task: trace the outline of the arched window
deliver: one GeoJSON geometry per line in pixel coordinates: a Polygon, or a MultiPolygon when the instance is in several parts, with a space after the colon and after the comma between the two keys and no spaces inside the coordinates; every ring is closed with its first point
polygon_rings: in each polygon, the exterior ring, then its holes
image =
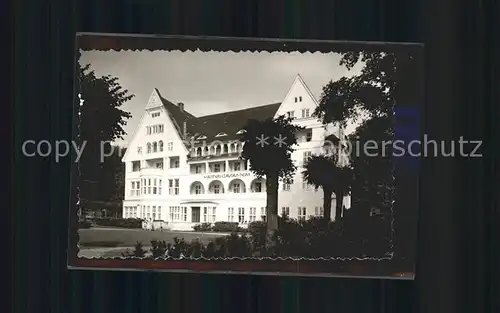
{"type": "Polygon", "coordinates": [[[153,152],[157,152],[157,142],[154,142],[153,145],[153,152]]]}
{"type": "Polygon", "coordinates": [[[159,151],[162,152],[163,150],[163,141],[159,141],[159,151]]]}
{"type": "Polygon", "coordinates": [[[151,153],[151,143],[147,143],[147,153],[151,153]]]}
{"type": "Polygon", "coordinates": [[[196,150],[196,155],[199,157],[203,156],[202,155],[202,148],[200,147],[199,146],[196,150]]]}
{"type": "Polygon", "coordinates": [[[226,144],[224,144],[223,147],[223,153],[225,154],[229,153],[228,145],[226,144]]]}
{"type": "Polygon", "coordinates": [[[222,150],[221,147],[221,145],[217,145],[215,149],[215,153],[216,155],[220,155],[222,150]]]}

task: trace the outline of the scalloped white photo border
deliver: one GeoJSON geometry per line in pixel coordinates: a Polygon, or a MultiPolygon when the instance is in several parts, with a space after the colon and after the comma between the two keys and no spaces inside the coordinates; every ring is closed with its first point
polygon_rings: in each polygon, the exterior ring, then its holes
{"type": "MultiPolygon", "coordinates": [[[[178,261],[182,260],[197,261],[218,261],[222,260],[227,261],[235,260],[240,261],[250,260],[261,261],[267,260],[286,261],[388,261],[393,259],[394,255],[393,251],[387,251],[384,256],[345,256],[309,258],[299,257],[233,257],[221,258],[217,257],[209,258],[204,257],[194,258],[190,258],[182,257],[176,258],[168,256],[158,258],[146,257],[143,258],[118,256],[114,257],[89,257],[76,255],[77,259],[92,260],[92,259],[121,260],[173,260],[178,261]]],[[[211,49],[206,51],[197,49],[181,49],[177,48],[167,49],[153,49],[137,47],[137,49],[124,49],[118,50],[106,48],[100,49],[81,49],[77,47],[80,51],[132,51],[137,52],[152,51],[179,51],[184,52],[188,51],[193,52],[246,53],[268,53],[272,54],[298,52],[302,54],[313,53],[326,53],[328,52],[313,51],[301,52],[297,50],[291,51],[283,51],[277,50],[269,51],[256,49],[257,51],[233,49],[238,51],[220,49],[220,50],[211,49]]],[[[76,138],[79,142],[81,139],[81,107],[86,104],[79,91],[74,95],[78,98],[76,126],[77,130],[76,138]]],[[[391,217],[390,230],[389,250],[394,248],[394,238],[395,230],[394,225],[395,221],[394,214],[394,209],[395,199],[393,199],[390,212],[391,217]]],[[[351,44],[357,44],[369,46],[378,44],[392,46],[396,45],[389,43],[354,42],[344,41],[327,41],[332,44],[338,43],[351,44]]],[[[221,39],[234,40],[234,46],[238,41],[247,40],[252,40],[252,38],[224,38],[216,37],[210,38],[204,37],[196,38],[185,37],[195,40],[219,40],[221,39]]],[[[80,191],[79,186],[76,186],[76,210],[70,213],[75,216],[81,208],[81,203],[79,195],[80,191]]],[[[158,39],[159,36],[137,35],[126,35],[118,34],[117,37],[131,36],[130,37],[154,38],[158,39]]],[[[277,39],[257,39],[260,41],[281,41],[277,39]]],[[[169,36],[160,36],[161,40],[170,41],[169,36]]],[[[96,35],[96,39],[104,34],[85,34],[85,36],[96,35]]],[[[77,176],[80,176],[79,163],[76,168],[77,176]]],[[[395,165],[393,165],[393,183],[396,181],[394,174],[395,165]]],[[[80,246],[78,242],[76,253],[79,254],[80,246]]],[[[282,44],[284,48],[287,46],[287,39],[282,44]]],[[[337,53],[333,48],[329,53],[337,53]]],[[[113,34],[105,34],[107,36],[116,36],[113,34]]],[[[175,38],[183,38],[183,36],[175,36],[175,38]]],[[[80,62],[79,58],[76,58],[76,62],[80,62]]],[[[78,90],[80,90],[80,85],[78,82],[78,90]]],[[[395,44],[398,46],[405,44],[395,44]]],[[[382,53],[384,49],[380,49],[382,53]]],[[[396,184],[393,185],[397,188],[396,184]]],[[[78,227],[75,231],[78,231],[78,227]]]]}

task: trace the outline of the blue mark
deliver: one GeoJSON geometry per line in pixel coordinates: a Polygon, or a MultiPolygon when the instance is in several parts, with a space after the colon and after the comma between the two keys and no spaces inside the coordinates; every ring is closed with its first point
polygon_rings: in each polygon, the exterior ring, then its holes
{"type": "Polygon", "coordinates": [[[421,144],[418,142],[413,144],[412,141],[420,141],[420,113],[418,107],[397,107],[393,109],[395,122],[394,127],[396,145],[404,150],[404,154],[400,149],[395,149],[396,156],[393,157],[395,165],[397,170],[418,170],[421,150],[421,144]]]}

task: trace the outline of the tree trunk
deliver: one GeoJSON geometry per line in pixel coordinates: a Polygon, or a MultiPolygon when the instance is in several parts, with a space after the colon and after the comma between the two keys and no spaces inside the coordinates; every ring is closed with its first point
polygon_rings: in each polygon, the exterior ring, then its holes
{"type": "Polygon", "coordinates": [[[343,215],[343,193],[339,190],[338,189],[335,193],[336,197],[335,219],[337,221],[341,219],[343,215]]]}
{"type": "Polygon", "coordinates": [[[277,173],[275,173],[266,176],[266,195],[267,193],[266,202],[266,230],[267,232],[266,247],[269,247],[273,245],[273,236],[275,232],[278,228],[278,215],[277,217],[278,209],[278,177],[277,173]]]}
{"type": "Polygon", "coordinates": [[[323,205],[324,211],[324,219],[327,221],[331,221],[331,216],[332,200],[332,196],[333,190],[323,189],[324,195],[324,201],[323,205]]]}

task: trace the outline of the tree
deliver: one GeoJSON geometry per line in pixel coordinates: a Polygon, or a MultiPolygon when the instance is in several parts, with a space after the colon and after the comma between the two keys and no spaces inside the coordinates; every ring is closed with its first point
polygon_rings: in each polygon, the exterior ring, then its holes
{"type": "MultiPolygon", "coordinates": [[[[324,87],[319,103],[313,114],[322,120],[323,124],[336,123],[345,126],[349,120],[363,122],[357,130],[349,139],[350,143],[354,143],[359,147],[364,147],[364,143],[371,139],[379,142],[386,139],[391,140],[393,132],[393,108],[395,104],[396,70],[396,56],[391,53],[367,52],[349,52],[343,54],[340,63],[350,69],[359,62],[363,62],[364,66],[359,74],[348,78],[344,77],[337,81],[331,81],[324,87]]],[[[392,161],[391,157],[369,156],[363,151],[356,149],[351,149],[350,162],[354,171],[353,190],[353,197],[361,197],[372,204],[383,205],[388,202],[394,188],[392,178],[392,161]]],[[[386,155],[391,155],[392,151],[386,151],[386,155]]]]}
{"type": "Polygon", "coordinates": [[[324,195],[323,199],[324,219],[330,222],[331,218],[331,211],[332,193],[336,194],[336,204],[335,219],[338,220],[343,216],[343,197],[348,194],[349,189],[351,170],[347,167],[338,166],[338,158],[334,155],[313,155],[306,161],[302,175],[307,183],[315,187],[316,191],[321,187],[324,195]]]}
{"type": "Polygon", "coordinates": [[[281,116],[275,118],[271,118],[264,120],[248,120],[243,129],[244,131],[240,138],[243,143],[243,147],[241,158],[250,163],[250,170],[259,178],[265,177],[267,198],[266,203],[266,223],[268,237],[267,246],[272,244],[271,239],[275,231],[278,227],[278,184],[280,179],[285,183],[292,183],[296,167],[291,159],[291,155],[294,150],[293,145],[297,144],[296,132],[304,128],[291,124],[292,119],[281,116]]]}
{"type": "Polygon", "coordinates": [[[128,90],[122,88],[116,77],[108,76],[96,77],[94,72],[89,65],[78,68],[81,96],[84,101],[80,109],[80,121],[79,130],[80,138],[85,145],[84,152],[80,158],[79,167],[80,174],[79,178],[80,198],[90,200],[108,201],[116,191],[116,179],[114,173],[117,162],[110,162],[108,157],[101,161],[102,150],[107,153],[110,148],[110,142],[122,138],[126,134],[123,128],[126,124],[126,120],[130,118],[131,114],[120,109],[122,105],[134,97],[128,90]]]}
{"type": "MultiPolygon", "coordinates": [[[[350,158],[351,160],[351,165],[354,170],[353,196],[358,199],[353,199],[354,201],[359,200],[369,203],[383,210],[387,213],[391,207],[395,196],[394,171],[394,163],[392,157],[393,153],[392,145],[388,145],[378,150],[376,157],[367,153],[355,153],[355,149],[352,149],[350,158]]],[[[354,133],[349,136],[351,141],[356,141],[361,148],[369,141],[382,142],[391,142],[393,139],[392,125],[387,124],[392,121],[386,118],[377,118],[364,121],[356,130],[354,133]]]]}

